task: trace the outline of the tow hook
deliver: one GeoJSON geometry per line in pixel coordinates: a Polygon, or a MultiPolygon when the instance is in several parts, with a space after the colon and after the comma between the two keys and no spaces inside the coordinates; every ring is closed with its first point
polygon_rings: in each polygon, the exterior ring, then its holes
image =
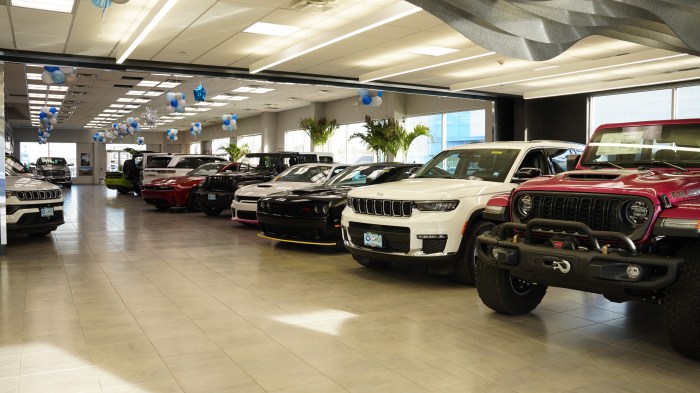
{"type": "Polygon", "coordinates": [[[571,271],[571,265],[568,261],[564,260],[560,260],[562,261],[553,261],[552,264],[554,270],[557,270],[565,274],[571,271]]]}

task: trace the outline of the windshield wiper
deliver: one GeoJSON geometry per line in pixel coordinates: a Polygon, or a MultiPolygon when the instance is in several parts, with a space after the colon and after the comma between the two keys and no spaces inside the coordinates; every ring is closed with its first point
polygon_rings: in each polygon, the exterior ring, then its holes
{"type": "Polygon", "coordinates": [[[689,170],[680,166],[669,162],[663,161],[651,161],[651,164],[654,165],[659,165],[659,164],[671,167],[676,169],[682,172],[688,172],[689,170]]]}
{"type": "Polygon", "coordinates": [[[611,162],[606,161],[603,161],[599,162],[595,162],[594,165],[591,166],[592,169],[598,169],[605,165],[613,167],[619,169],[625,169],[625,168],[621,166],[611,162]]]}

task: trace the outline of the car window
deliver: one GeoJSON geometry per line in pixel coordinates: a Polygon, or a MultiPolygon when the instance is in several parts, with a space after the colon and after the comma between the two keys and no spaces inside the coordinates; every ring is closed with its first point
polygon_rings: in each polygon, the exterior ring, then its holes
{"type": "Polygon", "coordinates": [[[217,162],[215,163],[208,163],[204,164],[189,172],[187,176],[207,176],[212,175],[218,172],[225,167],[229,163],[223,162],[217,162]]]}
{"type": "Polygon", "coordinates": [[[198,167],[203,163],[201,159],[197,157],[183,157],[176,163],[174,167],[177,168],[186,168],[193,169],[198,167]]]}
{"type": "Polygon", "coordinates": [[[582,152],[582,150],[576,149],[552,148],[546,150],[550,160],[555,173],[561,173],[567,171],[567,156],[572,155],[580,155],[582,152]]]}
{"type": "Polygon", "coordinates": [[[148,158],[148,162],[146,168],[166,168],[172,158],[171,156],[153,156],[155,157],[150,157],[148,158]]]}
{"type": "Polygon", "coordinates": [[[535,149],[530,151],[526,154],[518,168],[518,169],[527,168],[535,168],[540,169],[542,174],[550,174],[549,166],[541,149],[535,149]]]}
{"type": "Polygon", "coordinates": [[[12,171],[16,172],[17,173],[29,173],[29,170],[19,161],[15,158],[11,156],[6,156],[5,159],[6,168],[8,167],[12,169],[12,171]]]}
{"type": "Polygon", "coordinates": [[[373,165],[357,165],[349,167],[326,183],[329,187],[351,187],[362,186],[373,183],[390,175],[395,172],[395,167],[388,165],[375,164],[373,165]]]}
{"type": "Polygon", "coordinates": [[[326,179],[331,168],[330,166],[292,166],[286,170],[277,177],[276,181],[296,182],[313,183],[323,183],[326,179]]]}

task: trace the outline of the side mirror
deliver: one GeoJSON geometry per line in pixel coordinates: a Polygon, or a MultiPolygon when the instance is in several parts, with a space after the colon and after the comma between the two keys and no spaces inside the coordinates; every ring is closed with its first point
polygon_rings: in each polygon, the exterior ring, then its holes
{"type": "Polygon", "coordinates": [[[575,154],[573,155],[568,155],[567,158],[567,168],[566,166],[567,171],[570,171],[575,170],[577,164],[581,156],[580,154],[575,154]]]}
{"type": "Polygon", "coordinates": [[[517,171],[512,180],[514,182],[523,182],[530,179],[543,175],[541,169],[537,168],[525,167],[526,168],[521,168],[517,171]]]}

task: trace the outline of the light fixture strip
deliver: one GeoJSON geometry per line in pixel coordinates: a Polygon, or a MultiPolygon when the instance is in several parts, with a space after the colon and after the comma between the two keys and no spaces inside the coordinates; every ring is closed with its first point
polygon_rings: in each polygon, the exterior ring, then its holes
{"type": "Polygon", "coordinates": [[[167,0],[166,4],[164,5],[150,21],[137,37],[129,46],[123,54],[119,58],[116,62],[118,64],[122,64],[140,44],[150,33],[155,27],[165,16],[172,8],[178,0],[167,0]]]}
{"type": "MultiPolygon", "coordinates": [[[[402,2],[387,8],[384,12],[380,12],[378,18],[375,22],[356,28],[350,25],[350,30],[344,34],[328,39],[321,38],[319,42],[307,47],[308,42],[293,46],[283,51],[278,55],[268,57],[252,64],[249,69],[249,73],[254,74],[319,49],[333,44],[364,32],[413,14],[422,10],[421,8],[402,2]]],[[[341,27],[337,30],[346,30],[341,27]]]]}

